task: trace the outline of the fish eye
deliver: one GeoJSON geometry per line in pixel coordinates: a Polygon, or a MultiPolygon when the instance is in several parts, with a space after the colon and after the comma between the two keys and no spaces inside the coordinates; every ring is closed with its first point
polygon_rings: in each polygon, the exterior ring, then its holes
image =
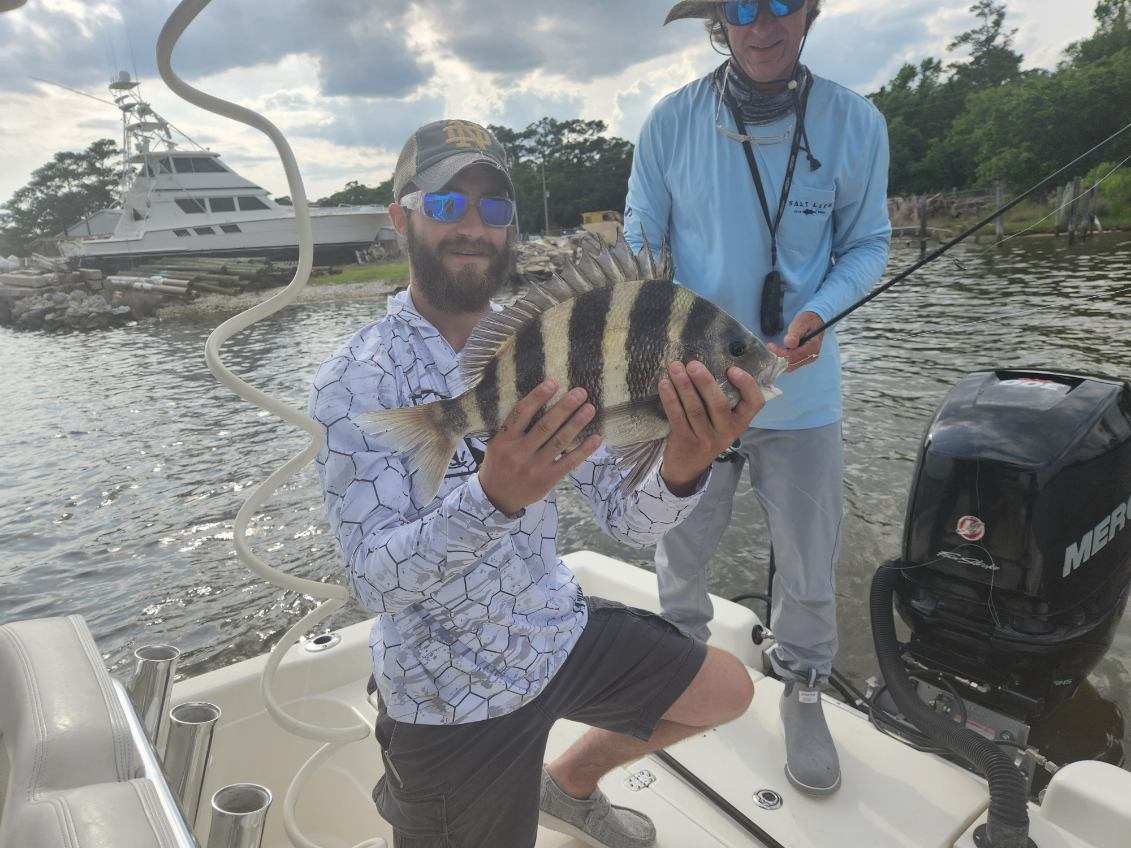
{"type": "Polygon", "coordinates": [[[729,349],[730,355],[735,358],[741,358],[746,355],[748,348],[747,344],[741,340],[736,340],[731,343],[729,349]]]}

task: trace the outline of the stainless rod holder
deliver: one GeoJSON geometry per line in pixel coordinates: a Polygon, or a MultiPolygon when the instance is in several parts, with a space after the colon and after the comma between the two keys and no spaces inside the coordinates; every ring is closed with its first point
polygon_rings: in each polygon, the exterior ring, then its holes
{"type": "Polygon", "coordinates": [[[212,819],[206,848],[261,848],[268,811],[273,799],[270,791],[265,787],[254,784],[235,784],[220,789],[212,797],[212,819]]]}
{"type": "Polygon", "coordinates": [[[147,645],[135,650],[134,654],[136,661],[135,674],[128,687],[128,693],[140,720],[145,734],[155,749],[167,725],[168,702],[180,652],[177,648],[169,645],[147,645]]]}
{"type": "Polygon", "coordinates": [[[175,796],[190,827],[195,825],[215,728],[221,714],[220,708],[214,704],[203,702],[191,702],[178,705],[170,711],[168,739],[163,760],[164,769],[170,788],[175,796]]]}

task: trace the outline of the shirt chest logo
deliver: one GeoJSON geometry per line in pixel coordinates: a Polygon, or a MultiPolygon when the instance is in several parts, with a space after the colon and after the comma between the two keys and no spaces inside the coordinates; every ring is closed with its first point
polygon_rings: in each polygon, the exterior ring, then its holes
{"type": "Polygon", "coordinates": [[[829,200],[820,200],[820,201],[801,199],[789,199],[788,206],[792,214],[810,217],[827,217],[833,207],[833,201],[829,200]]]}

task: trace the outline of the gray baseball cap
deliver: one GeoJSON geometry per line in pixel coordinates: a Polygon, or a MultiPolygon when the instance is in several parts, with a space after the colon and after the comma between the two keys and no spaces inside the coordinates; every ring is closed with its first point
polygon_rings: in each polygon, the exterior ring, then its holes
{"type": "Polygon", "coordinates": [[[476,123],[464,120],[442,120],[425,125],[414,132],[403,149],[394,173],[393,184],[394,198],[399,201],[410,184],[420,191],[431,192],[440,190],[460,172],[473,165],[481,164],[493,167],[502,173],[510,190],[511,196],[515,194],[506,151],[490,131],[476,123]]]}

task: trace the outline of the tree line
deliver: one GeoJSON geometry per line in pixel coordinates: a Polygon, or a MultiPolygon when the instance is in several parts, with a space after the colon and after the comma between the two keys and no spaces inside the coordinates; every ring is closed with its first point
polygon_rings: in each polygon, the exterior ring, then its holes
{"type": "MultiPolygon", "coordinates": [[[[1014,190],[1024,189],[1118,130],[1131,117],[1131,0],[1099,0],[1094,10],[1095,32],[1068,47],[1056,69],[1021,70],[1024,58],[1014,47],[1015,30],[1007,27],[1008,5],[1002,0],[978,0],[969,9],[975,24],[947,45],[952,58],[932,57],[904,66],[870,98],[888,120],[892,155],[890,181],[892,194],[916,194],[950,190],[987,189],[999,182],[1014,190]]],[[[522,231],[530,233],[578,226],[582,212],[623,209],[634,148],[631,142],[608,134],[604,121],[543,118],[522,129],[490,126],[511,157],[522,231]]],[[[101,139],[82,152],[62,152],[32,174],[31,181],[0,207],[0,254],[26,251],[37,237],[56,234],[114,202],[120,151],[111,139],[101,139]]],[[[392,199],[392,178],[372,187],[356,181],[315,203],[322,206],[388,204],[392,199]]],[[[1103,186],[1103,195],[1118,217],[1131,218],[1131,171],[1124,169],[1103,186]]],[[[1104,152],[1105,161],[1085,162],[1074,176],[1098,177],[1131,152],[1130,132],[1104,152]]]]}
{"type": "MultiPolygon", "coordinates": [[[[1131,0],[1100,0],[1095,9],[1096,30],[1090,37],[1069,46],[1055,70],[1020,70],[1024,57],[1013,48],[1015,31],[1006,27],[1007,4],[993,0],[979,0],[970,9],[979,23],[949,44],[950,51],[968,50],[967,58],[949,63],[933,56],[916,65],[906,64],[871,99],[888,120],[892,154],[890,181],[892,194],[923,193],[949,189],[987,188],[1000,181],[1015,191],[1026,188],[1120,129],[1131,117],[1131,0]]],[[[1116,161],[1131,153],[1131,138],[1122,138],[1102,154],[1116,161]]],[[[1079,177],[1098,164],[1093,161],[1080,166],[1079,177]]]]}

